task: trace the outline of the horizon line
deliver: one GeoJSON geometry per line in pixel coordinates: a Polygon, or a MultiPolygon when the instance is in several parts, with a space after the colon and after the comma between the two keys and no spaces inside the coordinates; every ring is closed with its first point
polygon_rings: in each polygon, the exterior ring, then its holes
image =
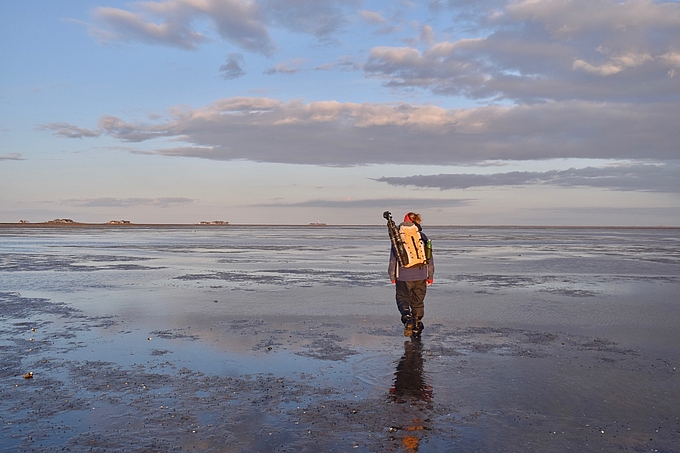
{"type": "MultiPolygon", "coordinates": [[[[142,227],[190,227],[213,228],[246,227],[256,227],[260,226],[275,227],[311,227],[315,228],[336,227],[385,227],[385,224],[343,224],[311,223],[299,224],[237,223],[215,224],[185,223],[131,223],[121,224],[86,222],[56,223],[47,222],[0,222],[0,227],[20,227],[24,228],[37,227],[58,227],[62,228],[75,227],[100,227],[119,228],[142,227]]],[[[426,228],[548,228],[601,229],[679,229],[680,225],[547,225],[533,224],[529,225],[509,224],[472,224],[468,225],[462,224],[451,224],[447,225],[437,224],[427,224],[426,228]]]]}

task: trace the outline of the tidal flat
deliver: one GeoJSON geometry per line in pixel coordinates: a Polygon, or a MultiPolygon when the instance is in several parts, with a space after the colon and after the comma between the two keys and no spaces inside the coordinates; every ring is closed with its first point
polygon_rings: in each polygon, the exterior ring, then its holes
{"type": "Polygon", "coordinates": [[[387,272],[389,244],[385,227],[281,227],[277,226],[0,228],[0,450],[11,452],[152,452],[313,452],[442,452],[680,451],[680,260],[680,229],[495,228],[423,227],[434,244],[436,275],[426,297],[425,331],[420,341],[404,337],[387,272]]]}

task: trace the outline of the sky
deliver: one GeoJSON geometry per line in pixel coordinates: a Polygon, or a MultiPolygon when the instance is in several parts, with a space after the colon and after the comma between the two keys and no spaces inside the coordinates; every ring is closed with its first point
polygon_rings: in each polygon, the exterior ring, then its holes
{"type": "Polygon", "coordinates": [[[96,223],[125,219],[135,223],[195,223],[220,219],[235,224],[384,224],[383,211],[390,210],[398,220],[408,211],[420,212],[425,225],[680,226],[680,2],[656,0],[384,0],[178,0],[132,1],[102,0],[33,0],[0,2],[0,222],[42,222],[57,218],[96,223]]]}

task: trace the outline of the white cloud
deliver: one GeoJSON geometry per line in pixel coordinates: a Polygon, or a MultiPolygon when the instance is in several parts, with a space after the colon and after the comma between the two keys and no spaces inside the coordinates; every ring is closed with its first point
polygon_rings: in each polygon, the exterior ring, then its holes
{"type": "Polygon", "coordinates": [[[671,51],[659,57],[670,65],[676,68],[680,68],[680,52],[675,51],[671,51]]]}
{"type": "Polygon", "coordinates": [[[607,63],[597,66],[592,65],[582,60],[576,60],[573,65],[573,69],[580,70],[604,76],[608,76],[616,74],[628,68],[640,66],[654,59],[650,54],[628,54],[626,55],[612,57],[607,63]]]}

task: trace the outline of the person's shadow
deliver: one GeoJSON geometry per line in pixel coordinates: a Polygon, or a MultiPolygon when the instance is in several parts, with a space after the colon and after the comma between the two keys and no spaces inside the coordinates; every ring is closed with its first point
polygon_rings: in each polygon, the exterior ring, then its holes
{"type": "Polygon", "coordinates": [[[390,399],[397,404],[410,403],[404,414],[404,425],[392,428],[401,432],[395,435],[394,439],[400,441],[403,453],[414,453],[418,451],[421,440],[429,429],[424,422],[429,418],[426,413],[420,412],[426,409],[432,409],[433,391],[431,386],[427,384],[424,372],[424,362],[421,339],[417,338],[404,342],[404,353],[397,365],[393,385],[390,391],[390,399]],[[417,412],[412,411],[411,407],[415,408],[417,412]]]}

